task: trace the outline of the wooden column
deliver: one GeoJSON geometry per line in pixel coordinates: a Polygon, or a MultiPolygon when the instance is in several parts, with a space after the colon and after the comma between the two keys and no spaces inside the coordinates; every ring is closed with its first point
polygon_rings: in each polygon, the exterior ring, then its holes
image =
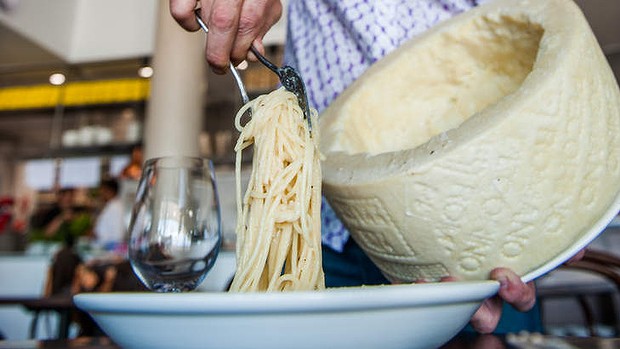
{"type": "Polygon", "coordinates": [[[159,0],[158,27],[156,33],[156,41],[152,64],[154,71],[151,83],[151,93],[147,108],[147,116],[145,122],[144,143],[145,159],[162,156],[177,155],[195,156],[199,155],[198,140],[202,125],[204,98],[207,85],[205,72],[206,66],[204,52],[205,34],[201,32],[191,33],[184,30],[177,24],[171,16],[169,10],[168,0],[159,0]]]}

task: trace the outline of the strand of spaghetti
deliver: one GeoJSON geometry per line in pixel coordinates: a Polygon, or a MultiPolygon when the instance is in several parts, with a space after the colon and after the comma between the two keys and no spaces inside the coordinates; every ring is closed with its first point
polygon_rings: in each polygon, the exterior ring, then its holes
{"type": "MultiPolygon", "coordinates": [[[[256,209],[251,212],[248,209],[247,193],[242,204],[241,195],[241,182],[240,178],[241,172],[242,149],[236,146],[237,151],[236,164],[236,170],[237,214],[237,253],[237,261],[240,270],[246,270],[251,273],[251,263],[248,267],[247,261],[241,250],[242,247],[248,245],[257,245],[256,237],[251,233],[256,230],[251,228],[254,223],[256,215],[261,211],[258,206],[260,206],[261,202],[255,202],[256,209]],[[243,223],[249,220],[250,227],[246,227],[243,223]]],[[[252,131],[252,123],[246,124],[243,129],[240,125],[240,118],[252,104],[248,104],[238,112],[235,124],[239,130],[252,131]]],[[[252,144],[252,142],[241,135],[236,145],[245,144],[252,144]]],[[[255,178],[251,177],[247,187],[252,189],[255,185],[255,178]]],[[[256,171],[257,164],[253,163],[253,172],[256,171]]]]}
{"type": "MultiPolygon", "coordinates": [[[[296,97],[282,88],[267,95],[261,96],[243,107],[236,116],[235,124],[240,133],[235,149],[237,153],[235,165],[237,176],[238,223],[237,228],[238,240],[237,251],[238,267],[231,289],[235,291],[319,289],[324,288],[320,246],[320,212],[315,207],[320,204],[320,171],[317,146],[318,136],[315,130],[312,138],[305,122],[302,118],[303,112],[297,103],[296,97]],[[241,201],[241,153],[253,143],[254,149],[250,179],[246,193],[241,201]],[[241,117],[250,108],[252,117],[245,125],[241,125],[241,117]]],[[[311,116],[316,124],[316,112],[311,116]]]]}
{"type": "Polygon", "coordinates": [[[281,238],[272,240],[272,244],[270,252],[270,257],[273,256],[273,258],[268,266],[269,274],[269,280],[268,289],[278,289],[279,286],[277,282],[279,277],[278,277],[280,270],[286,261],[287,257],[287,250],[289,249],[292,237],[295,232],[292,231],[291,227],[287,225],[279,232],[281,238]]]}
{"type": "Polygon", "coordinates": [[[245,257],[242,256],[243,264],[247,266],[246,268],[236,269],[240,277],[238,278],[236,273],[231,288],[235,287],[238,279],[241,283],[245,280],[250,283],[255,282],[260,279],[260,273],[255,272],[251,273],[252,277],[247,276],[252,270],[252,268],[258,268],[264,265],[269,252],[268,245],[274,229],[273,224],[265,224],[265,222],[269,217],[269,212],[273,212],[274,206],[272,202],[265,203],[262,203],[261,207],[257,205],[258,209],[251,212],[251,216],[255,219],[251,220],[254,224],[249,225],[249,229],[245,230],[257,235],[254,245],[255,247],[250,253],[252,254],[245,253],[245,257]],[[261,215],[265,210],[264,206],[268,206],[267,210],[268,211],[261,215]],[[258,230],[262,234],[255,234],[258,230]],[[260,217],[255,216],[260,215],[260,217]]]}
{"type": "MultiPolygon", "coordinates": [[[[279,288],[281,290],[286,290],[305,289],[304,285],[294,272],[289,271],[278,276],[279,288]]],[[[288,254],[287,261],[292,266],[295,271],[299,267],[297,266],[297,260],[293,258],[292,252],[297,248],[294,246],[292,246],[288,254]]],[[[299,239],[297,236],[297,242],[299,239]]]]}
{"type": "MultiPolygon", "coordinates": [[[[307,170],[300,172],[301,177],[300,190],[299,188],[301,204],[305,210],[309,201],[309,197],[307,194],[307,189],[309,179],[309,175],[307,170]],[[304,199],[308,196],[308,202],[304,199]]],[[[305,215],[301,219],[301,229],[302,235],[306,241],[310,240],[309,234],[310,230],[305,215]]],[[[312,164],[312,157],[310,153],[313,150],[307,147],[303,155],[304,159],[304,163],[307,167],[309,163],[312,164]]],[[[305,140],[308,141],[308,139],[305,140]]]]}
{"type": "MultiPolygon", "coordinates": [[[[254,237],[252,235],[248,236],[246,226],[242,223],[248,220],[252,222],[253,220],[248,209],[248,205],[247,200],[240,200],[241,195],[240,178],[240,171],[236,171],[237,183],[237,204],[238,210],[237,215],[238,217],[236,230],[239,232],[238,237],[239,240],[237,244],[237,255],[242,256],[240,253],[240,247],[247,245],[252,245],[256,244],[254,237]]],[[[236,167],[240,169],[241,163],[241,152],[237,158],[236,167]]],[[[248,187],[253,189],[254,185],[255,179],[251,177],[248,187]]],[[[237,263],[242,263],[245,261],[241,260],[237,263]]],[[[256,207],[260,204],[258,201],[256,207]]],[[[257,207],[256,211],[259,211],[257,207]]]]}
{"type": "Polygon", "coordinates": [[[250,229],[245,230],[257,235],[258,241],[250,252],[249,257],[245,252],[245,258],[241,258],[251,267],[239,270],[238,267],[239,278],[235,275],[231,289],[236,288],[237,284],[236,280],[241,280],[248,279],[246,283],[253,284],[257,283],[261,275],[255,272],[251,278],[247,276],[253,267],[260,266],[264,266],[269,252],[269,243],[275,229],[274,225],[272,221],[273,213],[277,207],[277,203],[271,200],[267,200],[261,206],[254,210],[250,210],[252,215],[256,214],[260,214],[257,224],[248,225],[250,229]]]}
{"type": "MultiPolygon", "coordinates": [[[[291,248],[289,253],[290,259],[292,262],[288,265],[290,265],[289,269],[289,273],[293,275],[297,275],[298,273],[297,268],[298,270],[298,263],[297,263],[299,252],[299,236],[300,235],[296,234],[292,243],[292,248],[291,248]]],[[[300,226],[298,222],[297,221],[294,225],[293,223],[293,228],[296,232],[300,230],[300,226]]]]}

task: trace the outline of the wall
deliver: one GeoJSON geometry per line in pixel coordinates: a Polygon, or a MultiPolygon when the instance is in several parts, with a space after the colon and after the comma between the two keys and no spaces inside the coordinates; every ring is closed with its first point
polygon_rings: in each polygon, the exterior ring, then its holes
{"type": "Polygon", "coordinates": [[[616,0],[576,0],[576,3],[580,6],[589,22],[603,50],[607,56],[611,66],[614,71],[617,80],[620,81],[620,1],[616,0]]]}
{"type": "Polygon", "coordinates": [[[614,0],[576,0],[576,2],[582,9],[606,54],[612,54],[620,50],[620,1],[614,0]]]}

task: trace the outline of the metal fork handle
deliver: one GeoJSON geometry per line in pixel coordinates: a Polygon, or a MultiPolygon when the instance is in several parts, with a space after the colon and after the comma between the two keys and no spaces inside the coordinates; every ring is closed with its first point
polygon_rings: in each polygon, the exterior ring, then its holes
{"type": "MultiPolygon", "coordinates": [[[[296,95],[303,112],[303,116],[307,121],[310,132],[312,129],[312,124],[310,114],[310,109],[308,104],[306,92],[304,83],[295,70],[289,66],[279,67],[274,64],[265,57],[252,45],[250,45],[250,50],[264,66],[273,71],[279,77],[282,84],[287,90],[292,92],[296,95]]],[[[245,87],[236,69],[230,61],[230,69],[237,84],[240,91],[241,97],[244,103],[248,103],[249,99],[245,87]]],[[[202,20],[200,16],[200,9],[195,9],[195,16],[198,23],[205,33],[209,32],[208,28],[202,20]]]]}
{"type": "Polygon", "coordinates": [[[254,54],[261,63],[276,74],[281,77],[281,72],[279,67],[274,64],[261,54],[253,45],[250,46],[250,51],[254,54]]]}
{"type": "MultiPolygon", "coordinates": [[[[233,62],[229,62],[230,70],[234,78],[239,90],[243,103],[245,104],[249,102],[249,97],[246,90],[242,80],[238,72],[232,63],[233,62]]],[[[200,10],[196,10],[196,18],[200,26],[206,34],[209,32],[208,28],[201,18],[198,12],[200,10]]]]}
{"type": "Polygon", "coordinates": [[[239,90],[243,103],[246,104],[249,102],[249,97],[245,88],[242,80],[238,72],[231,62],[229,63],[230,67],[230,70],[234,78],[239,90]]]}

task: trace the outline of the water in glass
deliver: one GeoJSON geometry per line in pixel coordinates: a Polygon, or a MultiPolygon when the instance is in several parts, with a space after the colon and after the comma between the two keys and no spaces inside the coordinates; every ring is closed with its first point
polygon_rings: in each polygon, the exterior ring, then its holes
{"type": "Polygon", "coordinates": [[[221,222],[218,195],[212,163],[206,159],[187,157],[164,157],[148,160],[145,164],[134,204],[130,226],[129,258],[133,269],[141,280],[149,289],[159,292],[179,292],[193,290],[201,283],[217,258],[221,243],[221,222]]]}

